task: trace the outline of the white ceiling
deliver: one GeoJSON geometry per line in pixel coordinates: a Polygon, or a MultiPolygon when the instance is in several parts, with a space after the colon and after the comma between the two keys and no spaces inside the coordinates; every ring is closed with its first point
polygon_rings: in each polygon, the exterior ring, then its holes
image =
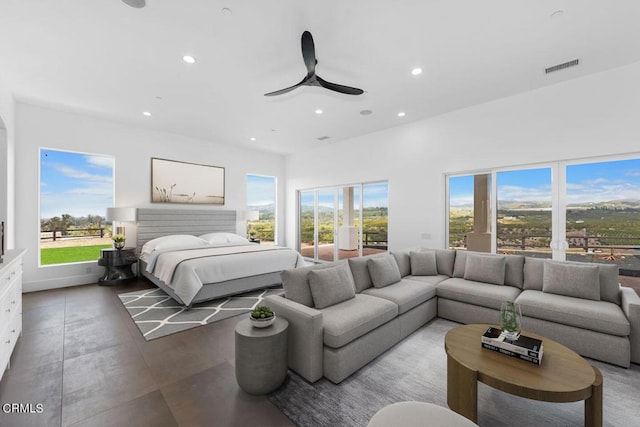
{"type": "Polygon", "coordinates": [[[0,80],[19,100],[64,109],[154,129],[285,154],[322,145],[627,64],[640,60],[640,2],[636,0],[483,0],[414,0],[392,1],[370,0],[147,0],[146,8],[134,9],[117,0],[0,0],[0,80]],[[314,87],[304,87],[279,97],[266,97],[262,94],[298,83],[306,73],[300,50],[300,36],[305,29],[313,33],[318,61],[317,73],[328,81],[364,89],[365,95],[349,96],[314,87]],[[579,57],[581,65],[545,76],[543,68],[579,57]],[[181,59],[186,53],[198,58],[192,66],[181,59]],[[423,74],[414,78],[410,69],[422,66],[423,74]],[[233,10],[229,17],[222,13],[223,7],[233,10]],[[359,115],[365,109],[374,111],[372,115],[359,115]],[[332,137],[322,143],[316,139],[323,136],[332,137]],[[152,117],[143,117],[142,111],[151,111],[152,117]],[[313,112],[320,107],[322,116],[313,112]]]}

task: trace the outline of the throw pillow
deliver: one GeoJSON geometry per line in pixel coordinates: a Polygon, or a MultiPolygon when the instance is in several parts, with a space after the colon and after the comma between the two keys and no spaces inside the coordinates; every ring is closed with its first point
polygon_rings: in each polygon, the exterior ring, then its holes
{"type": "Polygon", "coordinates": [[[346,263],[335,267],[315,270],[310,271],[308,275],[309,285],[315,307],[319,309],[325,308],[353,298],[355,298],[355,288],[350,270],[346,263]]]}
{"type": "MultiPolygon", "coordinates": [[[[314,306],[313,298],[311,292],[308,280],[309,271],[330,268],[336,265],[332,263],[327,264],[318,264],[310,266],[285,270],[281,274],[281,279],[285,294],[285,298],[306,306],[310,308],[314,306]]],[[[347,265],[346,261],[340,261],[341,264],[347,265]]]]}
{"type": "Polygon", "coordinates": [[[390,255],[383,256],[372,258],[367,261],[367,266],[374,287],[380,288],[399,282],[401,279],[400,271],[394,257],[390,255]]]}
{"type": "Polygon", "coordinates": [[[505,256],[493,255],[480,255],[469,253],[467,257],[464,276],[464,280],[469,280],[500,285],[504,285],[506,262],[505,256]]]}
{"type": "Polygon", "coordinates": [[[544,264],[543,281],[543,286],[542,291],[546,293],[552,293],[572,297],[600,301],[600,293],[599,270],[598,265],[583,265],[545,260],[544,264]]]}
{"type": "Polygon", "coordinates": [[[437,268],[436,255],[435,251],[419,251],[421,252],[410,251],[411,275],[422,276],[434,276],[438,274],[437,268]]]}
{"type": "Polygon", "coordinates": [[[524,277],[524,281],[523,286],[525,290],[535,290],[542,291],[543,285],[544,259],[535,258],[531,257],[525,257],[524,270],[523,268],[524,277]]]}
{"type": "Polygon", "coordinates": [[[411,274],[411,264],[409,251],[404,250],[402,251],[395,251],[391,252],[395,259],[398,265],[401,274],[401,278],[411,274]]]}
{"type": "Polygon", "coordinates": [[[505,259],[506,263],[504,284],[522,289],[524,280],[524,269],[525,257],[521,255],[505,255],[505,259]]]}

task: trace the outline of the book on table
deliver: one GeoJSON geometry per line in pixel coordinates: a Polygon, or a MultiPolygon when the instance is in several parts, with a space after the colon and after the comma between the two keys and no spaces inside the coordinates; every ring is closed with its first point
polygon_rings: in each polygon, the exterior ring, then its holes
{"type": "Polygon", "coordinates": [[[542,359],[544,346],[542,341],[538,339],[526,336],[521,334],[517,340],[513,340],[507,339],[500,329],[495,327],[489,327],[482,336],[481,342],[483,347],[495,351],[533,363],[540,365],[542,359]]]}

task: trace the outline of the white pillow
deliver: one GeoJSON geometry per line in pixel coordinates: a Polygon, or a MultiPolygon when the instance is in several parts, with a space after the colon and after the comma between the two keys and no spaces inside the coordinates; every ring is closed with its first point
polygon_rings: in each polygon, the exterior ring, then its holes
{"type": "Polygon", "coordinates": [[[199,238],[203,239],[210,244],[238,243],[246,243],[249,241],[243,237],[233,233],[223,232],[213,232],[205,234],[199,236],[199,238]]]}
{"type": "Polygon", "coordinates": [[[143,245],[141,252],[142,255],[149,254],[155,251],[163,250],[182,249],[187,249],[196,247],[207,246],[207,241],[199,237],[191,235],[169,235],[150,240],[143,245]]]}

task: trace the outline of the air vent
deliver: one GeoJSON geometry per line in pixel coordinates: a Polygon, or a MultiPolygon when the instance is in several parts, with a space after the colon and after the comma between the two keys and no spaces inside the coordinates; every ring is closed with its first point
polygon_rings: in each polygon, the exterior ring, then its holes
{"type": "Polygon", "coordinates": [[[545,69],[545,73],[547,74],[561,70],[571,67],[579,65],[579,59],[575,59],[570,61],[552,66],[545,69]]]}
{"type": "Polygon", "coordinates": [[[322,141],[326,140],[330,138],[329,136],[323,136],[318,138],[317,139],[317,140],[322,141]]]}

